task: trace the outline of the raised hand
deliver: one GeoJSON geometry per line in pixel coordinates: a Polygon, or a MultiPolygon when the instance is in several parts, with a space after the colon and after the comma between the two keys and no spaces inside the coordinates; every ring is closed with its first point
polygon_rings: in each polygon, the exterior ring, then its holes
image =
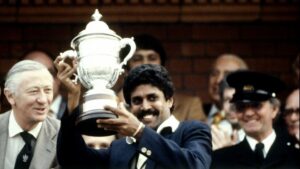
{"type": "Polygon", "coordinates": [[[77,65],[78,64],[76,58],[70,58],[72,61],[71,65],[65,62],[64,61],[63,57],[59,56],[54,60],[54,64],[57,69],[58,72],[57,75],[58,78],[66,88],[68,92],[68,108],[69,112],[71,112],[78,106],[80,98],[81,86],[79,82],[78,83],[76,77],[75,80],[71,79],[74,75],[76,71],[77,65]]]}

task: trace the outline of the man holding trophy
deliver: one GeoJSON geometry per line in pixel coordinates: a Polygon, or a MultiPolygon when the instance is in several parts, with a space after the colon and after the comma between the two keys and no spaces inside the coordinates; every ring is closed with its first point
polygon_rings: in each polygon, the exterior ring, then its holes
{"type": "Polygon", "coordinates": [[[163,66],[146,64],[137,67],[131,70],[126,77],[123,88],[124,96],[127,106],[123,103],[118,103],[114,92],[109,88],[113,86],[121,71],[123,66],[132,55],[135,49],[135,45],[131,39],[122,39],[109,29],[105,23],[99,20],[99,15],[97,11],[93,16],[94,20],[87,25],[86,29],[73,39],[71,45],[74,50],[62,53],[54,62],[58,72],[58,77],[68,90],[68,110],[62,118],[58,141],[57,152],[58,161],[62,167],[78,168],[85,168],[94,167],[98,168],[121,169],[206,169],[210,168],[212,147],[209,127],[205,124],[198,121],[190,121],[180,122],[172,115],[174,87],[168,72],[163,66]],[[88,147],[85,143],[81,134],[94,135],[110,135],[117,133],[126,137],[113,141],[109,148],[97,150],[88,147]],[[131,51],[119,65],[119,51],[125,44],[130,45],[131,51]],[[88,90],[83,96],[83,104],[79,104],[81,84],[88,90]],[[75,72],[81,83],[71,79],[75,72]],[[71,65],[64,61],[66,57],[70,57],[72,61],[71,65]]]}
{"type": "MultiPolygon", "coordinates": [[[[116,169],[133,168],[151,168],[186,169],[193,168],[202,169],[210,167],[211,159],[211,138],[209,128],[204,124],[198,121],[180,122],[173,116],[171,112],[173,105],[173,84],[165,68],[159,65],[142,65],[129,72],[124,84],[124,93],[125,99],[129,106],[129,112],[121,102],[118,107],[105,106],[105,110],[110,111],[115,114],[118,118],[104,119],[97,119],[97,125],[107,130],[112,130],[128,137],[114,141],[109,149],[95,150],[87,147],[84,142],[75,124],[76,119],[80,113],[78,107],[72,110],[77,104],[69,103],[69,112],[63,116],[58,142],[57,154],[60,165],[64,167],[80,167],[97,166],[100,168],[112,168],[116,169]]],[[[59,56],[54,63],[58,69],[58,76],[69,90],[69,96],[76,97],[71,100],[78,100],[78,84],[71,83],[70,77],[75,70],[65,63],[59,61],[62,59],[59,56]]]]}

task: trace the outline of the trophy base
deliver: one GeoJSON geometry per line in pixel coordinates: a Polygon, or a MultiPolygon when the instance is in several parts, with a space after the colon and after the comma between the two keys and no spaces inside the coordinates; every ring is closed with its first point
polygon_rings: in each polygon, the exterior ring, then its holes
{"type": "Polygon", "coordinates": [[[107,136],[117,134],[117,132],[109,130],[105,130],[104,128],[98,128],[97,125],[96,120],[99,119],[104,119],[117,118],[117,116],[109,111],[108,111],[101,109],[94,109],[96,110],[91,110],[87,112],[82,113],[77,119],[76,124],[76,126],[82,134],[93,136],[107,136]]]}

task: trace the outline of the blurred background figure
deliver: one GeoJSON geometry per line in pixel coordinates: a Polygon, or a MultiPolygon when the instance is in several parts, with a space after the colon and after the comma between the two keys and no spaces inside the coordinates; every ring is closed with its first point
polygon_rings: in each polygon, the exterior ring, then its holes
{"type": "Polygon", "coordinates": [[[288,133],[292,136],[296,138],[298,142],[298,146],[297,146],[299,149],[299,89],[296,89],[287,97],[284,110],[283,112],[283,116],[288,130],[288,133]]]}
{"type": "MultiPolygon", "coordinates": [[[[166,60],[167,58],[166,53],[161,43],[158,39],[151,35],[147,34],[140,34],[133,37],[137,47],[136,51],[133,56],[128,62],[126,66],[127,72],[134,68],[142,64],[155,64],[165,66],[166,60]]],[[[202,107],[202,103],[199,97],[193,96],[178,92],[175,92],[174,97],[174,108],[172,113],[177,119],[181,121],[186,120],[196,120],[205,121],[206,117],[203,111],[202,107]]],[[[119,90],[118,94],[119,98],[124,101],[123,92],[119,90]]]]}
{"type": "Polygon", "coordinates": [[[211,103],[207,103],[203,105],[203,108],[205,113],[207,117],[207,123],[210,124],[212,123],[213,119],[215,113],[220,112],[222,106],[220,101],[219,86],[220,82],[224,79],[225,76],[234,71],[239,70],[246,70],[249,68],[248,67],[244,60],[238,56],[234,54],[223,54],[218,57],[217,58],[213,64],[211,70],[209,77],[209,81],[208,90],[211,101],[211,103]]]}
{"type": "Polygon", "coordinates": [[[226,81],[225,77],[220,83],[219,88],[220,100],[222,108],[219,113],[214,114],[219,117],[214,117],[212,123],[211,127],[212,135],[213,150],[228,146],[233,145],[239,142],[244,138],[245,134],[238,122],[237,114],[233,108],[232,103],[229,102],[232,98],[234,93],[235,93],[235,89],[230,87],[226,81]]]}
{"type": "Polygon", "coordinates": [[[94,136],[82,135],[85,142],[88,147],[93,148],[98,150],[100,149],[104,149],[109,147],[112,141],[116,140],[117,139],[116,135],[104,136],[94,136]]]}
{"type": "Polygon", "coordinates": [[[24,55],[22,58],[22,59],[27,60],[33,60],[38,62],[46,66],[52,75],[54,79],[53,97],[53,101],[50,108],[49,113],[49,115],[53,116],[59,119],[61,118],[63,114],[66,109],[67,103],[65,98],[60,92],[60,82],[58,78],[56,76],[56,70],[53,63],[53,59],[51,54],[46,51],[38,49],[39,50],[33,50],[26,53],[24,55]]]}

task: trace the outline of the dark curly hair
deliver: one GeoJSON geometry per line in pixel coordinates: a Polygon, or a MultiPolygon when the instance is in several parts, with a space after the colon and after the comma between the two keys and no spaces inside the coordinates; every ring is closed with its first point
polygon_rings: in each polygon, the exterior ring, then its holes
{"type": "Polygon", "coordinates": [[[131,104],[131,95],[135,88],[141,85],[145,84],[149,84],[156,87],[162,91],[166,100],[170,99],[173,95],[174,93],[174,89],[173,82],[172,82],[167,70],[162,66],[160,65],[149,64],[146,64],[138,66],[130,71],[125,79],[124,85],[123,88],[123,92],[125,100],[130,106],[131,104]]]}
{"type": "Polygon", "coordinates": [[[162,44],[157,38],[149,34],[139,34],[134,36],[134,40],[136,44],[137,48],[137,50],[139,49],[152,50],[156,51],[159,54],[161,62],[161,65],[165,66],[166,58],[166,53],[162,44]]]}

